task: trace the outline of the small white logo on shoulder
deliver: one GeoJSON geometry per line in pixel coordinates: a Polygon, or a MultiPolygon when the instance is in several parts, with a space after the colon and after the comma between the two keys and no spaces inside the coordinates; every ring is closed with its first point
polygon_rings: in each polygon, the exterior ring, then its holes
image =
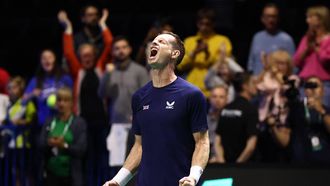
{"type": "Polygon", "coordinates": [[[175,101],[171,102],[171,103],[167,101],[166,102],[166,106],[167,104],[166,109],[174,109],[174,107],[175,101]]]}
{"type": "Polygon", "coordinates": [[[143,108],[143,110],[149,110],[149,105],[144,105],[143,108]]]}

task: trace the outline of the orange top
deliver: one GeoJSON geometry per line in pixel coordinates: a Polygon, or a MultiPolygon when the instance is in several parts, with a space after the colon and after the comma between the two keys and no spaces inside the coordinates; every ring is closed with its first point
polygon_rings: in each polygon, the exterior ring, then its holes
{"type": "MultiPolygon", "coordinates": [[[[72,34],[63,33],[63,51],[64,55],[67,60],[70,72],[72,77],[74,81],[74,89],[73,91],[75,96],[74,97],[74,109],[77,114],[79,114],[79,109],[80,111],[79,105],[80,87],[81,81],[83,78],[84,74],[84,70],[78,58],[75,53],[73,38],[72,34]]],[[[105,68],[105,64],[107,61],[111,51],[112,42],[113,40],[113,36],[110,30],[108,28],[104,30],[103,30],[102,34],[104,43],[104,47],[102,52],[100,56],[97,60],[96,66],[94,67],[96,72],[100,79],[105,68]]]]}

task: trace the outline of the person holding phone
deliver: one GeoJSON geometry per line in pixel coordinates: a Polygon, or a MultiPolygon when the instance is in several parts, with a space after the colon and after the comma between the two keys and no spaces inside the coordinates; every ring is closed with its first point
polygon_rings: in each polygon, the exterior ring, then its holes
{"type": "Polygon", "coordinates": [[[288,117],[288,121],[291,129],[290,133],[290,142],[292,148],[291,153],[292,151],[291,157],[294,162],[303,163],[321,164],[325,164],[330,165],[330,108],[324,105],[322,100],[324,92],[324,86],[321,79],[317,77],[309,77],[304,84],[304,88],[305,96],[302,102],[291,106],[290,112],[288,117]]]}

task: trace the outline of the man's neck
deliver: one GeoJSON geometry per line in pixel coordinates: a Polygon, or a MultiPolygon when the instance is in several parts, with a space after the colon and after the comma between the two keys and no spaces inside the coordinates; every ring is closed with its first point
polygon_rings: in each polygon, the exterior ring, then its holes
{"type": "Polygon", "coordinates": [[[95,38],[98,36],[98,32],[97,28],[89,27],[90,26],[85,26],[83,29],[85,33],[88,37],[95,38]]]}
{"type": "Polygon", "coordinates": [[[207,39],[211,37],[211,36],[215,34],[215,32],[213,31],[211,32],[205,33],[201,33],[200,31],[200,36],[205,39],[207,39]]]}
{"type": "Polygon", "coordinates": [[[59,120],[64,121],[68,121],[71,115],[71,112],[66,112],[64,113],[59,113],[59,117],[58,115],[59,120]]]}
{"type": "Polygon", "coordinates": [[[222,109],[214,108],[216,107],[211,107],[209,111],[210,114],[219,115],[222,109]]]}
{"type": "Polygon", "coordinates": [[[152,82],[154,87],[159,88],[166,86],[173,82],[177,79],[177,77],[174,72],[174,71],[170,65],[168,65],[163,69],[151,69],[151,74],[152,82]]]}
{"type": "Polygon", "coordinates": [[[126,69],[129,64],[131,60],[129,58],[123,61],[116,61],[118,62],[115,61],[117,68],[120,70],[126,69]]]}
{"type": "Polygon", "coordinates": [[[248,100],[249,102],[251,100],[251,96],[248,92],[244,91],[239,94],[239,95],[244,98],[248,100]]]}
{"type": "Polygon", "coordinates": [[[271,35],[276,35],[278,33],[279,29],[275,28],[273,29],[266,29],[266,32],[270,34],[271,35]]]}

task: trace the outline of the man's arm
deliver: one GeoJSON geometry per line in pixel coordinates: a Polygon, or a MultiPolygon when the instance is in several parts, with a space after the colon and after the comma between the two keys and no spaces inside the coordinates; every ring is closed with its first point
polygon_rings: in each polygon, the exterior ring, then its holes
{"type": "Polygon", "coordinates": [[[237,163],[241,163],[245,162],[250,158],[254,151],[256,146],[257,140],[257,136],[255,135],[249,137],[246,143],[246,145],[243,151],[240,155],[236,161],[237,163]]]}
{"type": "Polygon", "coordinates": [[[111,51],[111,47],[113,39],[113,36],[111,30],[107,27],[106,22],[107,19],[109,15],[109,13],[107,9],[104,9],[103,12],[102,16],[99,22],[99,27],[100,27],[102,31],[102,35],[104,44],[104,47],[102,52],[98,60],[97,64],[97,68],[104,70],[105,64],[109,58],[109,55],[111,51]]]}
{"type": "Polygon", "coordinates": [[[72,24],[67,15],[65,11],[60,11],[58,14],[58,19],[59,21],[65,28],[63,35],[63,54],[68,62],[70,71],[71,74],[73,79],[77,76],[80,68],[80,63],[77,56],[76,57],[73,41],[73,35],[72,37],[73,32],[73,28],[72,24]]]}
{"type": "Polygon", "coordinates": [[[216,135],[215,140],[214,148],[216,156],[216,162],[223,163],[225,163],[224,152],[224,151],[221,141],[221,137],[220,135],[216,135]]]}
{"type": "Polygon", "coordinates": [[[103,186],[121,186],[126,185],[131,178],[132,178],[134,173],[138,167],[140,163],[142,155],[142,149],[141,136],[137,135],[135,135],[135,142],[123,166],[117,174],[113,179],[105,183],[103,186]]]}
{"type": "Polygon", "coordinates": [[[202,131],[204,132],[199,132],[193,133],[194,138],[195,142],[195,148],[192,159],[192,165],[190,171],[190,175],[187,177],[182,178],[179,182],[179,186],[191,186],[196,185],[201,175],[207,164],[209,157],[210,147],[208,131],[202,131]]]}
{"type": "Polygon", "coordinates": [[[195,142],[195,148],[192,159],[192,166],[199,166],[203,168],[203,169],[205,168],[208,161],[210,149],[209,136],[208,131],[204,131],[202,132],[197,132],[193,134],[195,142]]]}
{"type": "Polygon", "coordinates": [[[142,155],[142,141],[141,136],[137,135],[135,135],[135,142],[124,164],[123,168],[125,168],[131,172],[134,173],[138,167],[140,163],[142,155]]]}

